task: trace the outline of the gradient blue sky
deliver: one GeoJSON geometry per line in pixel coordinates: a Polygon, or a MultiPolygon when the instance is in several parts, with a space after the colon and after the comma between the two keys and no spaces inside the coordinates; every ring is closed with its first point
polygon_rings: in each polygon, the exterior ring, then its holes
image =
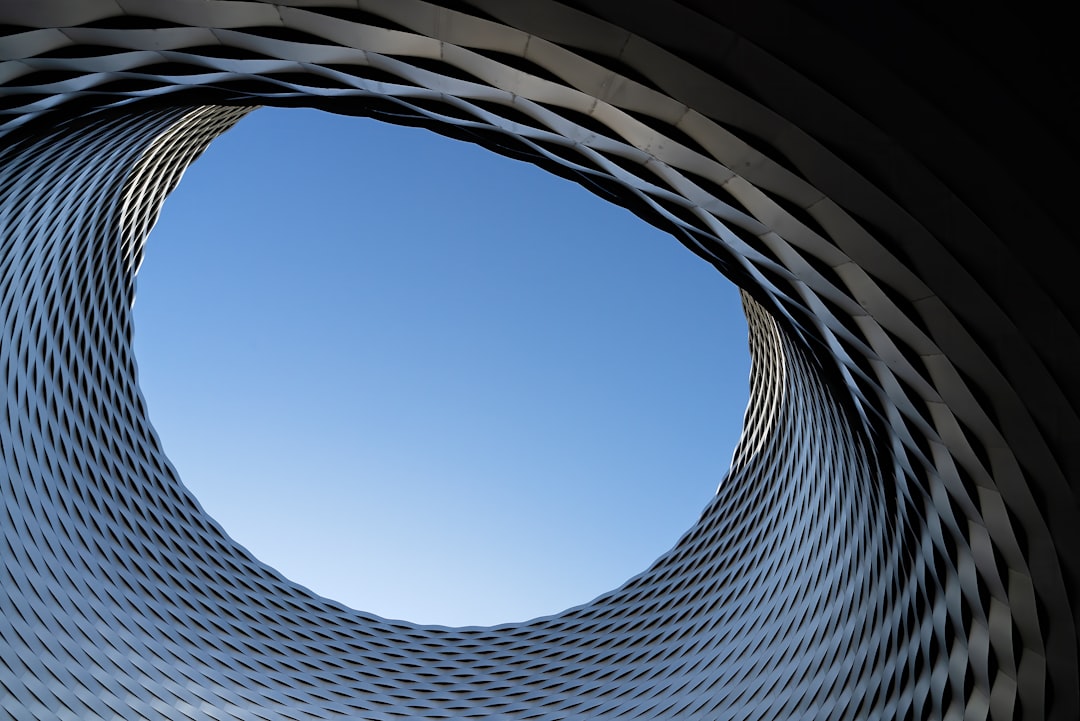
{"type": "Polygon", "coordinates": [[[546,615],[589,600],[643,570],[692,525],[725,473],[741,427],[749,369],[745,322],[734,286],[670,237],[579,187],[528,165],[417,129],[307,110],[259,109],[214,143],[167,201],[138,278],[134,336],[141,385],[165,449],[184,481],[227,532],[261,559],[313,591],[381,616],[448,625],[486,625],[546,615]]]}

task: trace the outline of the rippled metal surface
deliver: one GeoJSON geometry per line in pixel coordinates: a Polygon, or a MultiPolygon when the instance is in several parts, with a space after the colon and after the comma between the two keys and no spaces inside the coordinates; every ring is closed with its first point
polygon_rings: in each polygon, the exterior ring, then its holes
{"type": "MultiPolygon", "coordinates": [[[[0,6],[0,310],[4,380],[0,492],[0,714],[16,718],[376,719],[418,718],[1076,718],[1077,643],[1071,547],[1080,518],[1058,439],[1077,426],[1071,383],[1045,351],[1047,330],[1062,347],[1076,345],[1076,332],[1022,264],[1006,269],[992,231],[983,246],[988,267],[958,263],[941,217],[906,196],[919,187],[942,208],[955,200],[924,167],[894,186],[787,116],[771,92],[751,93],[694,61],[696,32],[716,32],[715,57],[773,69],[714,21],[657,2],[657,36],[684,26],[686,40],[666,43],[558,3],[293,2],[50,0],[0,6]],[[215,138],[258,104],[302,105],[424,126],[557,171],[665,229],[744,288],[753,360],[750,407],[731,469],[696,525],[649,569],[588,604],[524,623],[454,629],[381,619],[313,595],[264,566],[225,535],[184,488],[161,450],[136,383],[130,312],[143,243],[163,201],[186,167],[215,138]],[[1031,297],[1023,307],[993,292],[1004,272],[1031,297]],[[985,331],[1010,324],[1006,349],[985,331]]],[[[774,69],[789,94],[822,87],[774,69]]],[[[855,130],[863,120],[842,108],[827,110],[855,130]]]]}

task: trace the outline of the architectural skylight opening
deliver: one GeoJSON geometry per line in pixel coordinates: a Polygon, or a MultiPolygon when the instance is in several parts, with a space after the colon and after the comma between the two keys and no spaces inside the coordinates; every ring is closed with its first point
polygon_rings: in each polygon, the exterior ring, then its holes
{"type": "Polygon", "coordinates": [[[694,523],[728,468],[748,397],[746,326],[736,288],[671,237],[575,185],[532,166],[421,130],[307,110],[263,108],[214,142],[167,201],[149,241],[138,281],[135,340],[141,383],[153,423],[180,477],[223,528],[262,561],[323,596],[386,617],[447,625],[489,625],[547,615],[590,600],[644,570],[694,523]]]}

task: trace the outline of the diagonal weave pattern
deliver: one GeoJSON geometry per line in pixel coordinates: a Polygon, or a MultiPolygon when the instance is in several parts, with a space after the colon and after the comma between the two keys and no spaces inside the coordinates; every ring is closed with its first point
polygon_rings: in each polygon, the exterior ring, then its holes
{"type": "Polygon", "coordinates": [[[15,719],[780,718],[1075,718],[1078,711],[1075,564],[1061,549],[1080,547],[1064,439],[1080,427],[1061,355],[1080,344],[1055,289],[1020,260],[991,214],[973,215],[930,169],[897,152],[881,161],[905,179],[899,184],[856,150],[881,132],[870,121],[709,15],[696,15],[681,4],[656,3],[656,27],[602,2],[590,12],[554,2],[242,2],[230,0],[48,0],[0,6],[0,365],[5,381],[0,432],[0,713],[15,719]],[[210,142],[258,104],[300,105],[418,125],[541,165],[664,228],[744,288],[753,363],[750,406],[731,470],[696,525],[649,569],[591,603],[526,623],[455,630],[381,619],[312,595],[255,560],[201,511],[161,452],[136,382],[129,315],[144,241],[169,190],[210,142]],[[850,140],[843,152],[786,102],[818,100],[850,140]],[[977,259],[949,236],[956,227],[979,242],[977,259]],[[779,83],[783,93],[753,87],[755,77],[779,83]]]}

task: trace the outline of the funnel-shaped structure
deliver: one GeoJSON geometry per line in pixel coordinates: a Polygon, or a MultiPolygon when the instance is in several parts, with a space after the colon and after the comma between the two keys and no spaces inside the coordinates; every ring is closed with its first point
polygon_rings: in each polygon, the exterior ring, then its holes
{"type": "Polygon", "coordinates": [[[13,718],[238,719],[1076,719],[1077,714],[1080,513],[1076,493],[1080,346],[1073,281],[1080,254],[1066,231],[1071,193],[1056,177],[1069,155],[1068,128],[1046,101],[1076,94],[1022,20],[987,13],[982,40],[959,33],[960,15],[889,2],[868,11],[835,3],[555,2],[336,0],[273,3],[232,0],[43,0],[0,5],[0,612],[0,716],[13,718]],[[139,390],[131,347],[133,288],[148,231],[188,164],[246,113],[265,104],[303,106],[415,125],[540,165],[659,225],[743,288],[753,360],[750,405],[732,467],[696,525],[648,569],[588,604],[524,623],[453,629],[382,619],[313,595],[251,557],[204,514],[163,455],[139,390]],[[1015,53],[1002,60],[994,32],[1008,37],[1015,53]]]}

